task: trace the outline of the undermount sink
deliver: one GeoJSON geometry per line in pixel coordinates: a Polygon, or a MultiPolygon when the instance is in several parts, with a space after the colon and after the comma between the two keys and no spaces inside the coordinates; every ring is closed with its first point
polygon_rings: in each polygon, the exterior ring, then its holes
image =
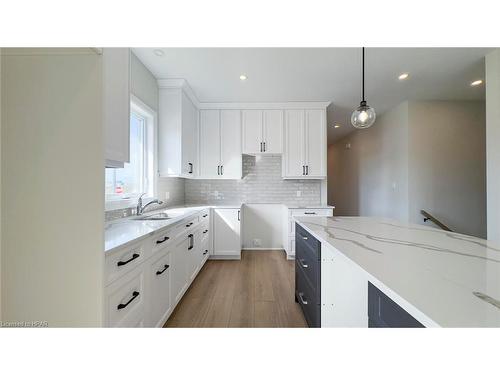
{"type": "Polygon", "coordinates": [[[150,215],[143,215],[134,217],[133,220],[166,220],[174,218],[166,213],[162,212],[163,213],[158,213],[150,215]]]}
{"type": "Polygon", "coordinates": [[[149,214],[148,216],[148,214],[137,216],[134,217],[133,220],[167,220],[172,219],[178,216],[182,215],[182,212],[158,212],[160,213],[149,214]]]}

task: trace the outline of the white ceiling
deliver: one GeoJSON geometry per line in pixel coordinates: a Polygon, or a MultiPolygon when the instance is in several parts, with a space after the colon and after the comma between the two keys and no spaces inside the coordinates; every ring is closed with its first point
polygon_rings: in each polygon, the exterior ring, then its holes
{"type": "MultiPolygon", "coordinates": [[[[354,129],[350,124],[350,113],[359,104],[361,92],[361,48],[161,48],[165,54],[160,57],[155,54],[153,48],[134,48],[133,52],[157,78],[185,78],[201,102],[274,102],[297,101],[332,101],[328,114],[328,134],[330,144],[354,129]],[[241,73],[249,76],[245,82],[239,79],[241,73]],[[339,129],[332,128],[335,121],[342,125],[339,129]]],[[[366,97],[369,105],[373,106],[379,116],[388,109],[408,99],[431,100],[484,100],[485,94],[484,85],[471,87],[470,82],[476,79],[484,79],[484,56],[491,49],[485,48],[368,48],[366,52],[366,97]],[[411,75],[406,81],[398,81],[397,77],[403,72],[407,72],[411,75]]]]}

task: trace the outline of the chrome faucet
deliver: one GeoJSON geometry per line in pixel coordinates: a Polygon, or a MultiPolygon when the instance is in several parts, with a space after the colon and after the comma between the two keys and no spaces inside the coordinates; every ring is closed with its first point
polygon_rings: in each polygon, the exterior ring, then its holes
{"type": "Polygon", "coordinates": [[[143,204],[142,197],[147,193],[142,193],[138,199],[138,202],[136,210],[136,215],[138,216],[142,215],[145,209],[149,206],[153,204],[159,204],[160,206],[164,202],[157,199],[155,199],[153,200],[144,205],[143,204]]]}

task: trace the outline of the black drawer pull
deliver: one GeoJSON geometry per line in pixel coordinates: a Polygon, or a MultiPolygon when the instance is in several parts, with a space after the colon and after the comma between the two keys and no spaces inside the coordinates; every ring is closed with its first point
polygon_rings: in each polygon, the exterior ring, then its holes
{"type": "Polygon", "coordinates": [[[208,216],[208,214],[204,214],[202,217],[204,218],[208,216]]]}
{"type": "Polygon", "coordinates": [[[208,250],[205,250],[203,253],[203,255],[206,255],[208,252],[208,250]]]}
{"type": "Polygon", "coordinates": [[[304,300],[303,296],[304,294],[302,293],[297,294],[299,295],[299,298],[301,302],[303,305],[307,305],[308,304],[307,300],[304,300]]]}
{"type": "Polygon", "coordinates": [[[166,236],[162,239],[164,240],[158,240],[157,239],[156,244],[160,244],[170,239],[168,238],[170,237],[166,236]]]}
{"type": "Polygon", "coordinates": [[[156,273],[156,275],[160,275],[166,271],[169,267],[168,263],[167,265],[166,263],[163,269],[164,270],[158,271],[156,273]]]}
{"type": "Polygon", "coordinates": [[[193,234],[189,234],[188,236],[189,242],[188,250],[189,250],[193,249],[194,245],[194,236],[193,234]]]}
{"type": "Polygon", "coordinates": [[[133,295],[131,299],[126,303],[124,304],[119,304],[117,307],[118,310],[125,308],[137,297],[139,296],[139,292],[135,291],[134,291],[132,295],[133,295]]]}
{"type": "Polygon", "coordinates": [[[192,174],[193,172],[193,163],[188,163],[189,167],[189,172],[187,173],[192,174]]]}
{"type": "Polygon", "coordinates": [[[207,229],[203,231],[203,234],[206,234],[208,231],[208,229],[207,229]]]}
{"type": "Polygon", "coordinates": [[[318,213],[314,212],[304,212],[305,215],[315,215],[318,213]]]}
{"type": "Polygon", "coordinates": [[[302,268],[307,268],[309,267],[308,264],[304,263],[304,259],[298,259],[298,261],[302,268]]]}
{"type": "Polygon", "coordinates": [[[189,227],[193,225],[193,222],[188,223],[190,224],[186,224],[186,227],[189,227]]]}
{"type": "Polygon", "coordinates": [[[140,255],[136,253],[134,253],[130,259],[126,261],[121,261],[117,262],[117,266],[119,266],[117,267],[125,265],[134,260],[138,258],[140,255]]]}
{"type": "Polygon", "coordinates": [[[192,244],[191,246],[188,247],[188,250],[192,250],[193,248],[192,244]]]}

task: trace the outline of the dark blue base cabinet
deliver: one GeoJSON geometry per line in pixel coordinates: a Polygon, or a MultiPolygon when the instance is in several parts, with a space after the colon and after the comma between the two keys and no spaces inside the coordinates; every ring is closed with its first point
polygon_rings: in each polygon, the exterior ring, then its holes
{"type": "Polygon", "coordinates": [[[305,318],[309,327],[321,327],[321,243],[300,226],[296,223],[296,243],[295,266],[295,301],[300,304],[305,318]]]}
{"type": "Polygon", "coordinates": [[[424,328],[424,326],[412,316],[381,291],[369,282],[368,285],[368,324],[369,328],[424,328]]]}

